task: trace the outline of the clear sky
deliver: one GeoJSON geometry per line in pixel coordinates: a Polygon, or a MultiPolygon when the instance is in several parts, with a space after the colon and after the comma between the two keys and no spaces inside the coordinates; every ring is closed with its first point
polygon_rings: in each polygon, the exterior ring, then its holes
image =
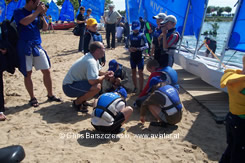
{"type": "MultiPolygon", "coordinates": [[[[209,1],[208,5],[211,6],[217,6],[224,7],[228,6],[232,8],[233,9],[232,12],[233,13],[235,12],[235,8],[233,7],[236,3],[239,0],[209,0],[209,1]]],[[[115,9],[118,10],[125,10],[125,0],[111,0],[113,1],[115,5],[115,9]]]]}

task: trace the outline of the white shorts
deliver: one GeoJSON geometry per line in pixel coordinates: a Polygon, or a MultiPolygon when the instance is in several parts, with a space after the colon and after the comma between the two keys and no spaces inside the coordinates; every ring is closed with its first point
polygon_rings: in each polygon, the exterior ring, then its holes
{"type": "Polygon", "coordinates": [[[45,70],[50,68],[50,67],[47,56],[46,55],[44,51],[45,50],[39,49],[40,56],[35,56],[35,58],[32,54],[29,56],[25,56],[26,58],[26,71],[30,71],[32,70],[32,66],[34,66],[36,70],[45,70]]]}

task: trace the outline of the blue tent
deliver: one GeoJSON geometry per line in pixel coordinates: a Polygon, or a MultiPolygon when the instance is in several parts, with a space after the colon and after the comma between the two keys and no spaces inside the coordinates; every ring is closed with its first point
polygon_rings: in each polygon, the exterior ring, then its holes
{"type": "Polygon", "coordinates": [[[46,15],[49,16],[49,14],[52,18],[52,21],[58,21],[59,19],[59,9],[54,1],[52,0],[49,5],[49,9],[47,10],[46,15]]]}
{"type": "MultiPolygon", "coordinates": [[[[82,0],[81,4],[79,5],[85,7],[85,10],[89,9],[88,8],[92,9],[91,17],[92,16],[98,21],[96,22],[100,22],[101,16],[105,15],[104,14],[104,10],[105,0],[82,0]]],[[[76,17],[78,15],[80,11],[78,10],[77,15],[76,13],[76,17]]]]}
{"type": "Polygon", "coordinates": [[[72,3],[71,4],[70,0],[65,0],[62,6],[62,8],[60,12],[59,20],[64,21],[74,21],[74,9],[72,3]]]}
{"type": "Polygon", "coordinates": [[[6,5],[4,0],[0,0],[0,22],[2,22],[5,18],[6,5]]]}

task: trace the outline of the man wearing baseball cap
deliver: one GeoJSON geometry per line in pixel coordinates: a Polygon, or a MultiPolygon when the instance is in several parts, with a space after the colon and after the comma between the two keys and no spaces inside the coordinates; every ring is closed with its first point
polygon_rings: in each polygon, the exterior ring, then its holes
{"type": "Polygon", "coordinates": [[[153,33],[153,38],[151,52],[151,56],[154,56],[154,59],[158,61],[161,66],[160,61],[161,50],[158,40],[158,38],[162,32],[160,27],[160,23],[164,20],[167,15],[164,13],[159,13],[158,15],[154,16],[153,15],[153,19],[156,19],[157,24],[157,28],[155,28],[155,31],[153,33]]]}
{"type": "Polygon", "coordinates": [[[160,24],[162,32],[162,33],[158,38],[158,40],[161,45],[161,64],[159,64],[163,67],[168,66],[172,67],[174,62],[174,57],[175,51],[177,47],[177,44],[179,40],[180,35],[179,34],[176,30],[175,25],[176,27],[177,20],[175,16],[174,15],[170,15],[166,17],[160,24]],[[166,58],[167,56],[167,59],[162,60],[162,58],[166,58]]]}
{"type": "Polygon", "coordinates": [[[122,16],[116,11],[114,11],[114,7],[116,7],[112,4],[109,4],[109,11],[106,11],[103,17],[105,24],[106,30],[106,34],[107,48],[111,48],[114,49],[115,47],[115,39],[116,27],[116,23],[117,25],[120,21],[122,16]],[[112,40],[110,43],[110,33],[112,36],[112,40]]]}

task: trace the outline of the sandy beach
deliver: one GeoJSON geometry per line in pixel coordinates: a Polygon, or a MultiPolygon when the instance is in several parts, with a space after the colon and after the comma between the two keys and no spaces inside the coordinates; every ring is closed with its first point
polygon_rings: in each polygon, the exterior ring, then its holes
{"type": "MultiPolygon", "coordinates": [[[[6,111],[7,120],[0,123],[0,148],[12,145],[21,145],[25,148],[26,156],[23,163],[49,163],[94,162],[140,162],[187,163],[218,162],[226,147],[225,125],[216,124],[211,115],[195,100],[184,90],[181,87],[180,96],[185,107],[183,114],[182,120],[178,125],[165,128],[155,127],[149,126],[149,121],[153,121],[153,117],[149,114],[146,118],[147,121],[143,126],[139,120],[139,109],[135,109],[128,123],[124,125],[127,131],[117,137],[108,135],[102,135],[95,131],[91,123],[90,117],[92,112],[92,107],[89,108],[88,114],[77,113],[71,106],[72,102],[72,98],[66,97],[62,90],[62,82],[71,65],[84,54],[78,52],[78,47],[79,37],[74,36],[70,30],[65,31],[55,31],[55,33],[46,34],[42,34],[42,45],[47,52],[50,58],[52,66],[51,70],[52,76],[54,94],[62,99],[63,103],[53,102],[47,102],[47,93],[43,84],[41,72],[33,70],[32,78],[34,83],[34,93],[40,104],[37,108],[32,107],[28,104],[29,96],[25,88],[22,75],[17,69],[14,75],[4,72],[4,79],[6,111]]],[[[106,65],[102,70],[108,70],[108,63],[111,59],[115,59],[120,63],[127,67],[130,75],[129,53],[123,48],[123,44],[118,44],[116,50],[106,50],[106,65]]],[[[126,104],[133,106],[134,101],[138,96],[130,93],[126,104]]],[[[149,74],[145,68],[144,72],[145,84],[149,74]]],[[[131,77],[129,86],[133,87],[131,77]]],[[[92,103],[93,99],[88,102],[92,103]]]]}

